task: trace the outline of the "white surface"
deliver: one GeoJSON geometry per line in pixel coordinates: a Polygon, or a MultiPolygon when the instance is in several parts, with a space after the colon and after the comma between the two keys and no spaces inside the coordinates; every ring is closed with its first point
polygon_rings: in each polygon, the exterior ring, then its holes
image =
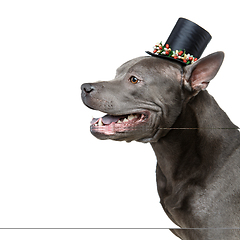
{"type": "MultiPolygon", "coordinates": [[[[159,203],[155,180],[155,171],[156,159],[149,144],[102,141],[96,139],[89,133],[89,124],[92,115],[98,117],[103,115],[86,108],[82,103],[79,89],[82,83],[100,80],[109,80],[114,77],[116,68],[129,59],[144,55],[146,50],[152,50],[152,46],[157,42],[166,40],[178,18],[185,17],[197,23],[209,31],[213,37],[203,56],[219,50],[224,51],[226,55],[224,63],[216,78],[212,81],[208,89],[235,124],[240,125],[239,106],[239,26],[238,1],[189,1],[97,1],[56,1],[52,0],[32,1],[14,1],[8,0],[0,3],[0,121],[0,228],[81,228],[85,227],[108,228],[167,228],[175,226],[164,213],[159,203]]],[[[85,239],[157,239],[178,239],[167,230],[0,230],[0,237],[7,239],[39,239],[76,239],[81,236],[85,239]]]]}

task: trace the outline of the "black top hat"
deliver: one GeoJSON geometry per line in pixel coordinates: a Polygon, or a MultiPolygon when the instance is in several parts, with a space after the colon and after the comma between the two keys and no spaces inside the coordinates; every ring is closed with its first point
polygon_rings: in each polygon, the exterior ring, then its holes
{"type": "Polygon", "coordinates": [[[154,45],[153,53],[148,51],[145,52],[155,57],[165,58],[179,62],[185,65],[193,63],[201,56],[207,45],[210,41],[212,37],[207,31],[198,25],[188,20],[183,18],[179,18],[169,37],[164,45],[161,43],[154,45]]]}

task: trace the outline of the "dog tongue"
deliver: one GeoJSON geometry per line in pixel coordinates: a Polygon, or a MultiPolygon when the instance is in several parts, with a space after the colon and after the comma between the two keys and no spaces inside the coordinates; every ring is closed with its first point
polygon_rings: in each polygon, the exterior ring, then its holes
{"type": "MultiPolygon", "coordinates": [[[[120,116],[104,115],[106,116],[102,117],[102,122],[106,125],[108,125],[112,123],[113,122],[117,123],[116,122],[120,119],[120,116]]],[[[91,124],[94,124],[98,122],[99,118],[93,118],[91,122],[91,124]]]]}
{"type": "Polygon", "coordinates": [[[102,122],[107,125],[113,122],[115,122],[116,123],[119,119],[120,117],[119,116],[105,115],[106,116],[102,117],[102,122]]]}

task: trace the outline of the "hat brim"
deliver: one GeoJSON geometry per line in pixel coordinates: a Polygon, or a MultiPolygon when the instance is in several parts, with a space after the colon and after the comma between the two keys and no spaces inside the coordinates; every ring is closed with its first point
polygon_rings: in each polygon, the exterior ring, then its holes
{"type": "Polygon", "coordinates": [[[182,64],[184,66],[188,65],[186,64],[188,63],[185,63],[182,61],[178,59],[175,59],[175,58],[162,55],[155,54],[151,52],[147,51],[146,52],[146,53],[154,57],[162,58],[172,61],[182,64]]]}

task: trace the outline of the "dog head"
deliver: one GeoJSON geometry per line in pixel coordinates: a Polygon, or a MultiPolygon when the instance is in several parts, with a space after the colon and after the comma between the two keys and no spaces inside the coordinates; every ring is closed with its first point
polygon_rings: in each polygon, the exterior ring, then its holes
{"type": "Polygon", "coordinates": [[[166,135],[182,111],[183,105],[200,91],[205,90],[209,82],[217,73],[222,63],[224,56],[223,52],[217,52],[197,61],[196,63],[185,67],[178,63],[164,59],[153,57],[141,57],[128,61],[118,68],[114,79],[110,81],[83,84],[81,87],[82,91],[82,99],[85,105],[92,109],[98,110],[107,114],[103,117],[91,120],[91,133],[96,137],[100,139],[124,140],[128,142],[134,140],[142,142],[156,142],[162,137],[166,135]]]}

